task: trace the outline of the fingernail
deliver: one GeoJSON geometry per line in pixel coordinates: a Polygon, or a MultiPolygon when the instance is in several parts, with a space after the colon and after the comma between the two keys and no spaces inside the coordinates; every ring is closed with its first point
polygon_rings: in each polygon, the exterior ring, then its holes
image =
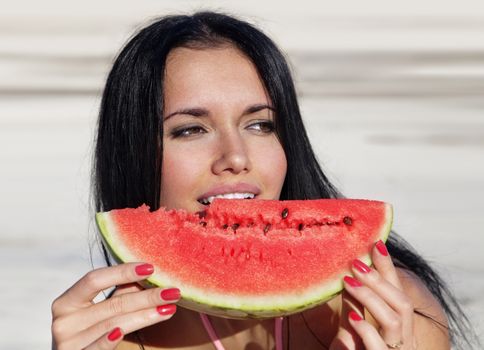
{"type": "Polygon", "coordinates": [[[343,281],[352,287],[361,287],[363,284],[359,281],[356,279],[349,276],[345,276],[343,281]]]}
{"type": "Polygon", "coordinates": [[[177,288],[168,288],[170,289],[166,289],[162,290],[160,294],[162,299],[167,301],[176,300],[180,298],[180,290],[177,288]]]}
{"type": "Polygon", "coordinates": [[[349,314],[349,318],[354,321],[361,321],[362,319],[362,318],[359,314],[354,311],[350,311],[349,314]]]}
{"type": "Polygon", "coordinates": [[[379,240],[375,245],[377,249],[380,253],[380,254],[384,256],[388,256],[388,251],[386,247],[386,246],[383,241],[379,240]]]}
{"type": "Polygon", "coordinates": [[[367,265],[358,259],[354,259],[356,260],[353,260],[353,265],[356,269],[362,273],[369,273],[371,270],[367,265]]]}
{"type": "Polygon", "coordinates": [[[117,327],[109,333],[107,337],[109,341],[115,341],[119,339],[122,335],[121,329],[118,327],[117,327]]]}
{"type": "Polygon", "coordinates": [[[149,264],[143,264],[136,266],[135,271],[137,275],[142,276],[150,275],[154,272],[154,268],[153,265],[149,264]]]}
{"type": "Polygon", "coordinates": [[[174,304],[170,304],[166,305],[161,305],[157,307],[157,311],[160,315],[165,316],[174,314],[176,311],[176,305],[174,304]]]}

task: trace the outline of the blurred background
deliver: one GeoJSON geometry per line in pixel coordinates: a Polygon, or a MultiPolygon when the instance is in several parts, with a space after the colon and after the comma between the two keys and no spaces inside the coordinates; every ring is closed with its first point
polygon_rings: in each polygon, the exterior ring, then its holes
{"type": "MultiPolygon", "coordinates": [[[[94,233],[93,214],[89,202],[89,178],[93,133],[103,84],[114,57],[132,33],[152,18],[171,13],[190,12],[201,9],[222,10],[239,16],[257,25],[276,41],[286,53],[294,73],[304,119],[319,158],[330,177],[348,197],[379,199],[393,203],[395,211],[394,228],[420,251],[446,278],[469,314],[482,338],[484,331],[484,231],[484,6],[482,2],[456,1],[452,2],[408,0],[404,2],[376,1],[238,1],[140,0],[135,2],[86,0],[82,2],[17,0],[11,1],[0,0],[0,274],[0,349],[50,349],[50,303],[91,267],[90,248],[94,233]]],[[[94,250],[94,266],[103,264],[94,250]]]]}

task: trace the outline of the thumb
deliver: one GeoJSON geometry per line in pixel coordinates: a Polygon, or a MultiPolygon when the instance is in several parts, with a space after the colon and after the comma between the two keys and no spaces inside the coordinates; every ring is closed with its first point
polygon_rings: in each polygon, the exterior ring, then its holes
{"type": "Polygon", "coordinates": [[[358,334],[353,329],[348,320],[350,311],[355,311],[362,315],[365,312],[363,306],[355,299],[344,290],[341,299],[341,309],[339,321],[339,328],[337,334],[330,347],[330,350],[351,350],[364,349],[362,341],[358,334]]]}

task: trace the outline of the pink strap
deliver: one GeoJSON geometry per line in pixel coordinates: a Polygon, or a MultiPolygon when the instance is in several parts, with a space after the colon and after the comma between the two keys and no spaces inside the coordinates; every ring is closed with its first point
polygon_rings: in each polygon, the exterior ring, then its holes
{"type": "Polygon", "coordinates": [[[200,316],[203,324],[208,334],[216,349],[217,350],[225,350],[225,349],[217,335],[211,323],[206,314],[200,313],[200,316]]]}
{"type": "MultiPolygon", "coordinates": [[[[201,320],[212,342],[217,350],[225,350],[225,349],[217,335],[207,315],[202,313],[200,313],[201,320]]],[[[283,317],[275,318],[275,334],[276,350],[283,350],[282,335],[282,329],[283,317]]]]}
{"type": "Polygon", "coordinates": [[[283,350],[282,331],[282,329],[283,317],[278,317],[276,318],[275,319],[275,336],[276,346],[276,350],[283,350]]]}

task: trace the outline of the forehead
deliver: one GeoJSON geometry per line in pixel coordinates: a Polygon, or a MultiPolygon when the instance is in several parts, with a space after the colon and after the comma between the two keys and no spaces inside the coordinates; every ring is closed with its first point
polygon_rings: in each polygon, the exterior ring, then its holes
{"type": "Polygon", "coordinates": [[[181,70],[195,73],[198,71],[208,71],[214,73],[229,74],[234,67],[237,67],[237,71],[245,73],[257,73],[255,66],[249,58],[241,51],[235,47],[227,44],[228,45],[219,46],[211,48],[197,48],[179,47],[171,50],[167,57],[165,74],[176,75],[181,70]]]}
{"type": "Polygon", "coordinates": [[[256,99],[260,102],[268,102],[264,85],[254,64],[246,55],[235,47],[226,45],[221,47],[204,49],[194,49],[182,47],[172,50],[167,57],[164,79],[164,97],[170,100],[185,99],[196,100],[216,96],[229,99],[236,97],[241,100],[251,100],[256,99]]]}

